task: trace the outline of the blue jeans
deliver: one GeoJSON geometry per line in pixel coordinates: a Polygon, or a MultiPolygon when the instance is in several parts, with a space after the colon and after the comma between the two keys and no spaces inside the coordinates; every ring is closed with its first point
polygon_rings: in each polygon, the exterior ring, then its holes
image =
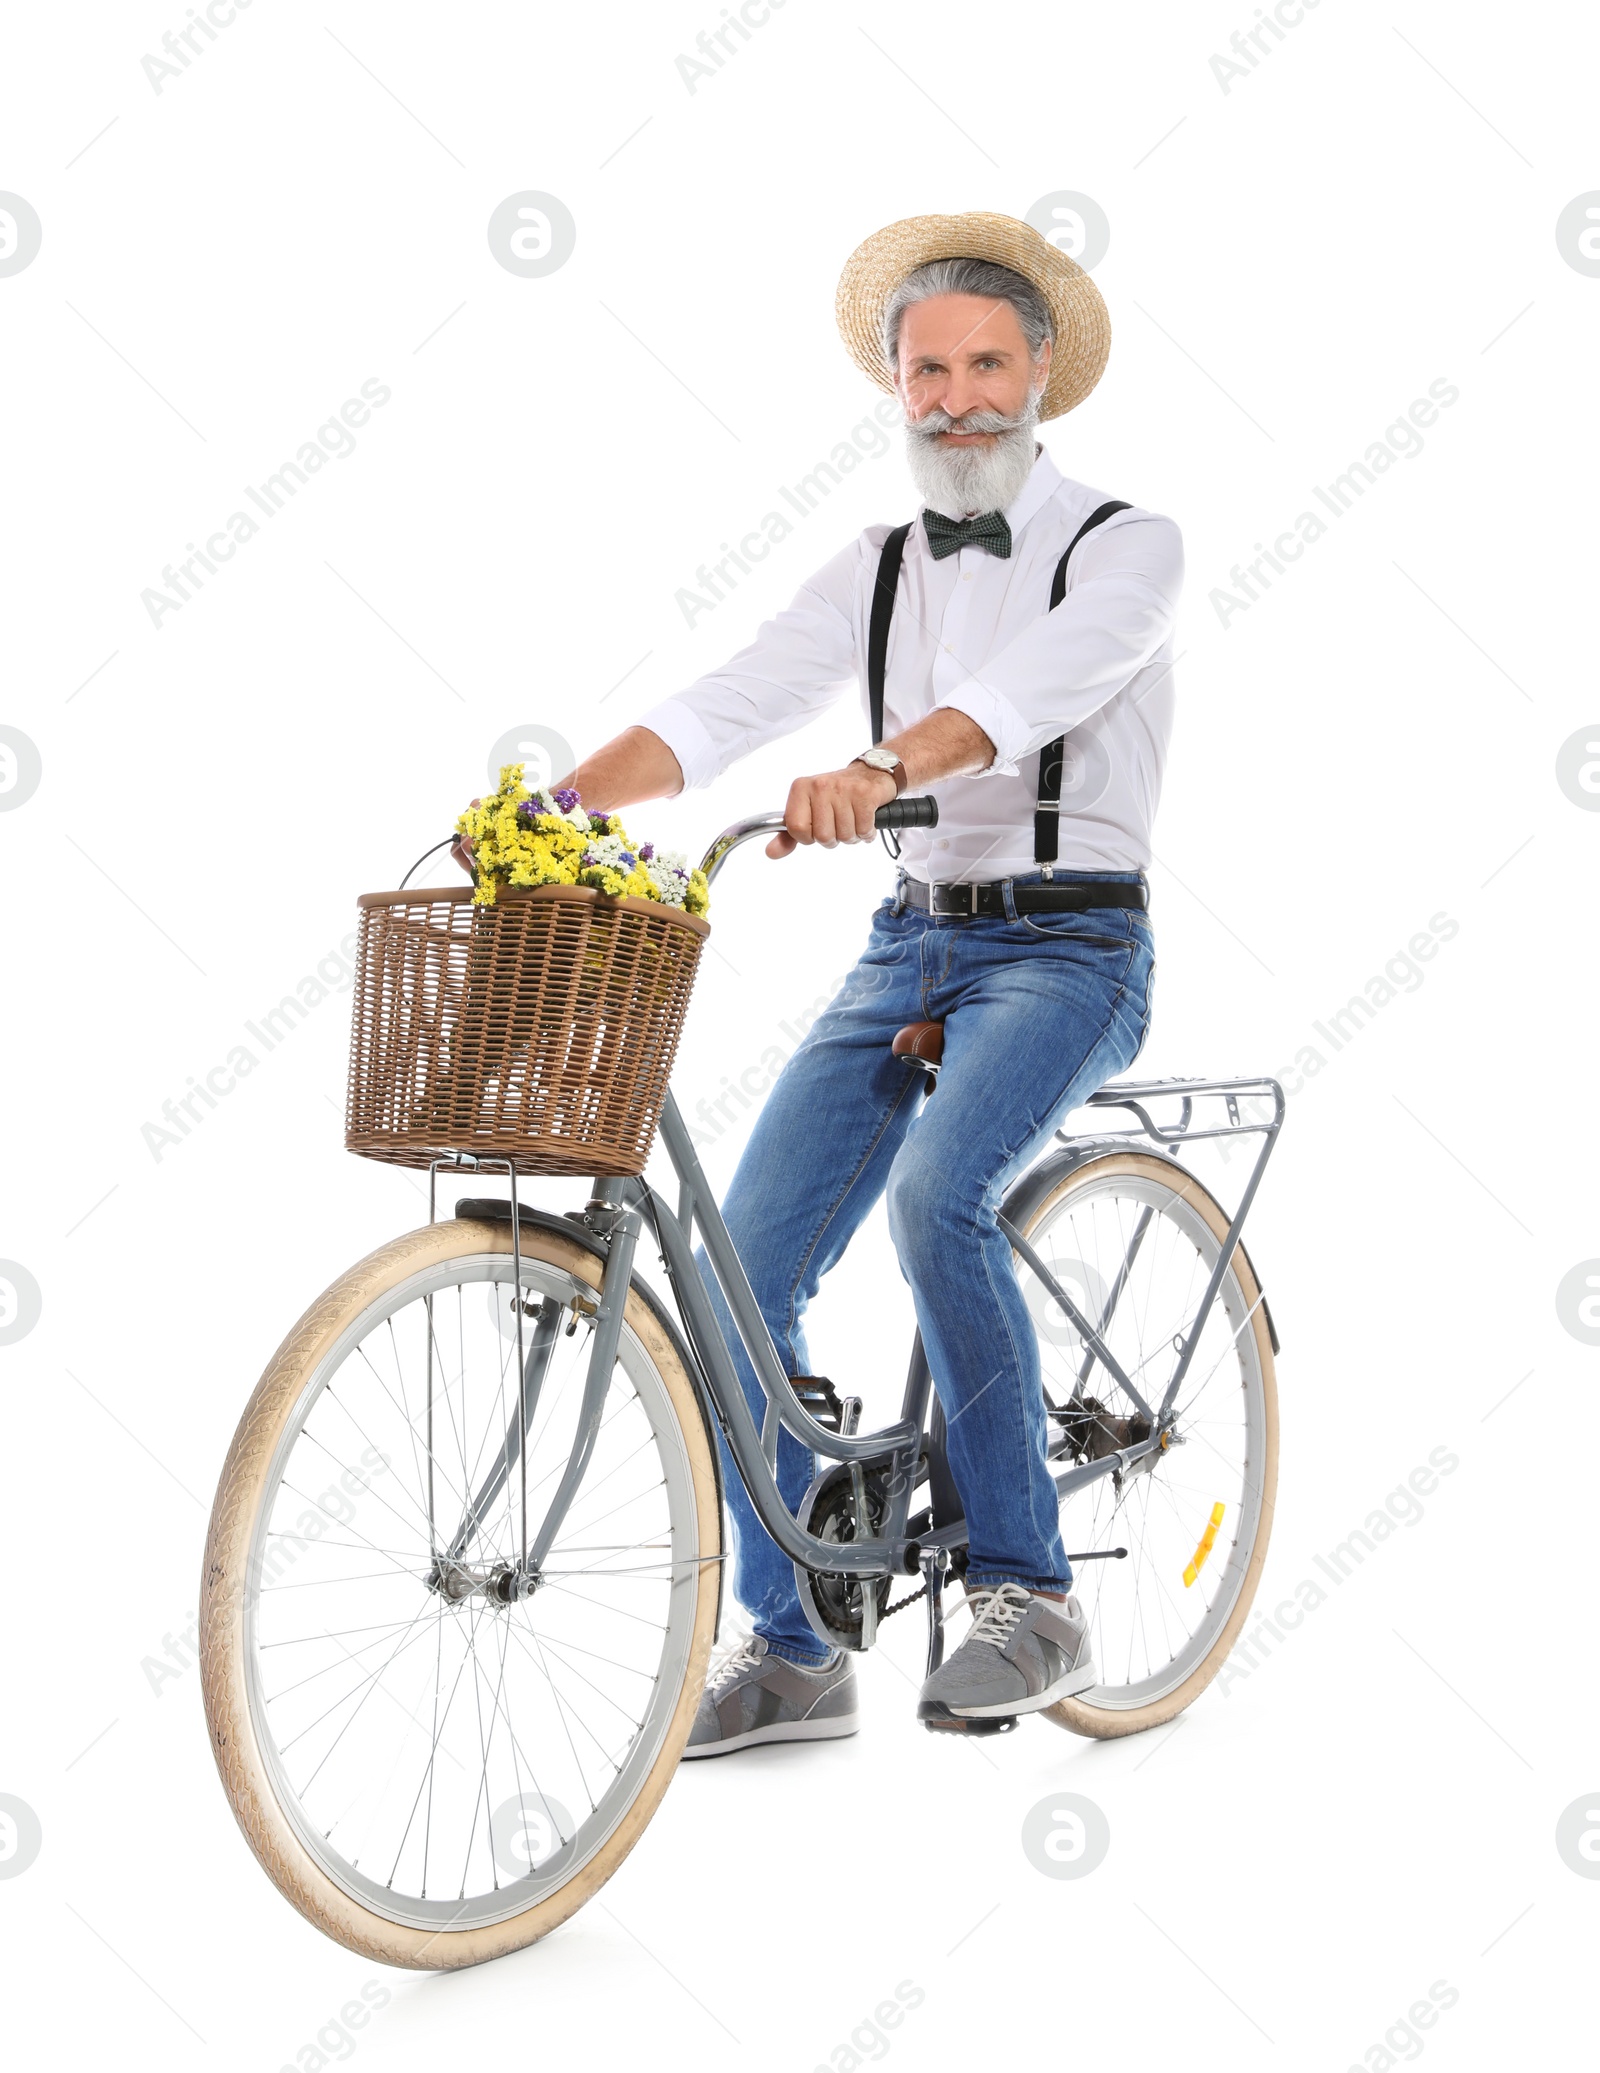
{"type": "MultiPolygon", "coordinates": [[[[877,1199],[886,1192],[890,1227],[947,1423],[948,1461],[969,1523],[969,1580],[1064,1591],[1071,1581],[1046,1454],[1047,1428],[1035,1331],[995,1217],[1007,1188],[1042,1150],[1066,1114],[1135,1059],[1148,1027],[1153,961],[1151,926],[1142,910],[1114,907],[1017,918],[1008,896],[1009,918],[935,918],[887,900],[875,913],[865,954],[773,1084],[721,1208],[787,1372],[810,1373],[803,1331],[805,1309],[877,1199]],[[925,1075],[890,1052],[894,1032],[915,1019],[946,1023],[938,1091],[924,1103],[925,1075]]],[[[827,1652],[801,1611],[792,1566],[760,1524],[724,1441],[725,1488],[735,1536],[734,1590],[773,1654],[816,1664],[827,1652]]],[[[778,1444],[778,1488],[792,1513],[815,1472],[815,1456],[785,1429],[778,1444]]],[[[723,1300],[702,1260],[713,1304],[758,1425],[766,1402],[723,1300]]],[[[1096,874],[1096,882],[1128,883],[1128,874],[1096,874]]]]}

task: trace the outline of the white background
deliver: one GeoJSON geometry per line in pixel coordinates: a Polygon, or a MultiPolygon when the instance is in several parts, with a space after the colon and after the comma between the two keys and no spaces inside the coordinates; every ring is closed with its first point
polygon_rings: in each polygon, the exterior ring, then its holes
{"type": "MultiPolygon", "coordinates": [[[[1287,1071],[1308,1043],[1328,1060],[1296,1093],[1251,1235],[1282,1335],[1283,1470],[1262,1606],[1278,1603],[1436,1447],[1460,1468],[1277,1653],[1156,1737],[1092,1746],[1040,1722],[976,1749],[935,1740],[911,1716],[922,1634],[909,1615],[863,1668],[866,1728],[854,1742],[694,1767],[601,1898],[536,1949],[468,1975],[385,1975],[392,1998],[356,2046],[370,2069],[482,2061],[850,2068],[850,2032],[904,1979],[926,1992],[890,2045],[896,2063],[1379,2068],[1384,2031],[1439,1980],[1460,1998],[1419,2043],[1441,2068],[1547,2062],[1574,2021],[1600,1894],[1556,1853],[1557,1816],[1600,1789],[1594,1730],[1591,1432],[1598,1352],[1561,1325],[1556,1285],[1599,1250],[1591,1074],[1597,820],[1557,785],[1557,751],[1600,712],[1590,641],[1597,280],[1563,260],[1556,217],[1594,186],[1595,22],[1577,8],[1322,1],[1224,89],[1211,65],[1253,6],[911,8],[789,0],[690,92],[676,64],[722,9],[255,3],[156,94],[140,66],[184,9],[81,3],[15,17],[0,92],[0,182],[39,212],[41,254],[0,285],[6,432],[4,714],[43,758],[37,794],[0,820],[7,888],[9,1157],[0,1250],[38,1280],[42,1320],[0,1355],[6,1682],[0,1784],[43,1824],[38,1861],[0,1885],[6,2047],[16,2065],[315,2067],[315,2034],[376,1970],[318,1936],[262,1878],[216,1785],[192,1666],[153,1692],[145,1664],[190,1622],[211,1487],[253,1379],[300,1309],[348,1262],[425,1214],[414,1182],[341,1150],[345,1000],[336,994],[158,1159],[142,1132],[353,927],[354,904],[446,831],[508,728],[553,725],[584,750],[728,653],[859,527],[915,508],[898,450],[863,465],[733,594],[689,628],[674,594],[856,426],[875,402],[832,329],[836,273],[859,239],[897,216],[1092,195],[1112,226],[1098,278],[1116,329],[1105,381],[1045,438],[1066,473],[1178,519],[1189,552],[1175,742],[1156,834],[1157,1020],[1141,1072],[1287,1071]],[[158,630],[140,597],[373,377],[393,392],[356,441],[158,630]],[[1460,398],[1296,565],[1224,628],[1209,595],[1442,378],[1460,398]],[[573,258],[538,280],[497,266],[484,234],[493,207],[524,188],[557,194],[578,225],[573,258]],[[1024,1814],[1061,1789],[1105,1810],[1111,1853],[1085,1881],[1041,1877],[1020,1848],[1024,1814]],[[1440,912],[1459,933],[1337,1056],[1312,1032],[1440,912]]],[[[854,956],[887,866],[871,851],[729,867],[681,1066],[687,1107],[757,1060],[854,956]]],[[[876,1222],[815,1312],[817,1364],[891,1412],[910,1310],[876,1222]]],[[[636,833],[691,845],[858,746],[862,722],[847,710],[691,798],[630,815],[636,833]]],[[[744,1123],[706,1153],[725,1179],[744,1123]]]]}

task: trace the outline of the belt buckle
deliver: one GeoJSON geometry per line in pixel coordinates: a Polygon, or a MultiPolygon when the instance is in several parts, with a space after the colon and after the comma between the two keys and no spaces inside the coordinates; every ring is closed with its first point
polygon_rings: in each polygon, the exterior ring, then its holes
{"type": "Polygon", "coordinates": [[[936,918],[975,917],[978,911],[978,886],[976,882],[947,881],[941,882],[931,882],[931,911],[936,918]],[[963,903],[953,904],[941,899],[941,895],[964,892],[967,897],[963,903]]]}

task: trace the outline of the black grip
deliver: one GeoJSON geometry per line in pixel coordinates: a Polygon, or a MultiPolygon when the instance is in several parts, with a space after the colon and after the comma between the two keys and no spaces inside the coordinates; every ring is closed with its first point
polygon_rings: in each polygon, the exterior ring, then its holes
{"type": "Polygon", "coordinates": [[[939,814],[938,803],[934,798],[925,796],[907,796],[895,800],[877,809],[875,815],[875,827],[879,830],[895,830],[916,827],[930,828],[938,824],[939,814]]]}

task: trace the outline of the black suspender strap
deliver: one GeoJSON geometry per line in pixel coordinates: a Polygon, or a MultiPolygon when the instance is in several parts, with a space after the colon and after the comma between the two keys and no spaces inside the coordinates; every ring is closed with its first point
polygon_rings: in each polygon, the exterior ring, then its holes
{"type": "MultiPolygon", "coordinates": [[[[887,647],[904,549],[912,528],[908,523],[889,532],[881,550],[869,622],[867,671],[872,744],[882,741],[887,647]]],[[[1049,874],[1059,852],[1059,816],[1065,742],[1064,734],[1041,751],[1036,796],[1034,860],[1049,874]]],[[[1125,501],[1111,500],[1098,507],[1078,529],[1054,571],[1048,609],[1053,611],[1064,599],[1068,567],[1074,550],[1086,535],[1116,513],[1132,507],[1125,501]]]]}
{"type": "Polygon", "coordinates": [[[867,667],[872,745],[879,745],[883,735],[884,693],[887,644],[904,549],[912,527],[909,523],[889,532],[881,551],[870,617],[867,667]]]}
{"type": "MultiPolygon", "coordinates": [[[[1045,747],[1040,753],[1036,801],[1034,857],[1048,877],[1059,852],[1059,816],[1065,742],[1064,734],[1045,747]]],[[[1078,530],[1055,569],[1049,603],[1051,612],[1060,604],[1065,594],[1067,570],[1073,552],[1084,536],[1114,514],[1132,507],[1126,502],[1112,500],[1098,507],[1078,530]]]]}

